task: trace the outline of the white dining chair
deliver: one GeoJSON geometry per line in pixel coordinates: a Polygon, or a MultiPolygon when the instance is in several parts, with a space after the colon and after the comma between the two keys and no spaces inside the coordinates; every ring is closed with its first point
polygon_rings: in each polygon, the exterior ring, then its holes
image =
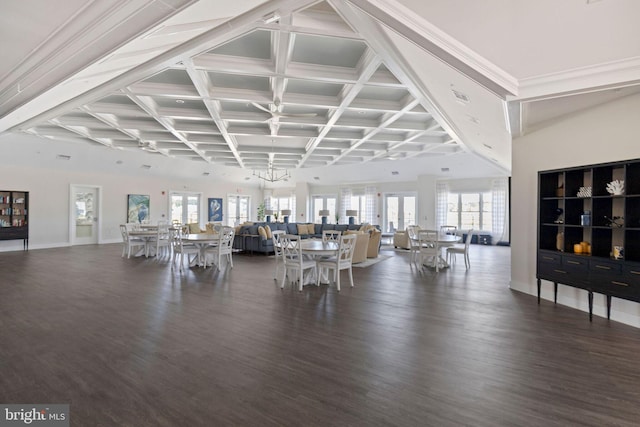
{"type": "Polygon", "coordinates": [[[228,264],[233,269],[232,249],[235,232],[233,227],[223,226],[219,230],[219,238],[216,244],[210,245],[205,250],[204,265],[205,269],[207,265],[207,260],[210,256],[219,271],[223,258],[226,258],[228,264]]]}
{"type": "Polygon", "coordinates": [[[473,229],[469,229],[466,235],[465,241],[463,246],[456,246],[447,248],[447,262],[451,265],[455,262],[457,254],[462,254],[464,257],[466,270],[470,268],[469,248],[472,238],[473,233],[473,229]]]}
{"type": "Polygon", "coordinates": [[[129,235],[129,228],[123,223],[120,227],[120,231],[122,236],[123,242],[123,247],[122,258],[126,254],[129,259],[132,252],[132,249],[137,249],[142,250],[146,248],[146,242],[142,239],[136,238],[129,235]]]}
{"type": "Polygon", "coordinates": [[[277,281],[279,268],[280,264],[283,263],[283,253],[280,240],[281,236],[286,233],[284,230],[272,230],[272,241],[274,250],[275,262],[275,266],[273,279],[277,281]]]}
{"type": "Polygon", "coordinates": [[[285,282],[287,277],[291,278],[291,282],[298,282],[298,291],[302,291],[304,282],[304,270],[312,270],[315,274],[317,270],[316,261],[303,256],[300,235],[284,234],[280,236],[281,247],[283,252],[282,257],[285,272],[284,273],[281,284],[281,289],[284,288],[285,282]]]}
{"type": "Polygon", "coordinates": [[[438,240],[438,231],[434,230],[418,230],[418,243],[419,249],[416,257],[419,263],[419,267],[421,268],[430,262],[437,272],[439,272],[440,264],[440,248],[438,240]]]}
{"type": "Polygon", "coordinates": [[[416,225],[407,225],[407,231],[409,240],[410,256],[410,262],[416,263],[417,256],[419,248],[418,231],[420,230],[420,226],[416,225]]]}
{"type": "Polygon", "coordinates": [[[324,269],[326,269],[333,272],[333,281],[336,285],[337,291],[340,292],[340,271],[344,270],[348,270],[350,286],[354,287],[352,268],[352,262],[357,236],[358,235],[353,234],[341,235],[340,239],[338,252],[336,256],[325,259],[321,259],[317,261],[317,272],[316,285],[319,285],[321,276],[320,272],[324,269]]]}
{"type": "Polygon", "coordinates": [[[447,225],[441,225],[440,228],[441,235],[446,235],[448,234],[455,235],[457,231],[457,226],[447,225]]]}
{"type": "Polygon", "coordinates": [[[323,242],[334,241],[334,242],[339,243],[342,232],[338,230],[322,230],[322,238],[323,242]]]}
{"type": "Polygon", "coordinates": [[[171,255],[171,245],[169,229],[169,222],[165,220],[158,221],[157,235],[155,239],[156,246],[155,250],[156,256],[160,256],[161,250],[166,254],[171,255]]]}
{"type": "Polygon", "coordinates": [[[200,252],[199,248],[196,245],[188,243],[184,244],[182,237],[182,229],[178,228],[177,230],[170,230],[171,234],[172,249],[173,253],[172,264],[171,268],[174,269],[175,261],[179,255],[180,261],[180,266],[179,270],[183,272],[184,255],[187,255],[187,260],[189,264],[193,261],[199,256],[200,252]],[[189,255],[194,255],[194,257],[190,259],[189,255]]]}

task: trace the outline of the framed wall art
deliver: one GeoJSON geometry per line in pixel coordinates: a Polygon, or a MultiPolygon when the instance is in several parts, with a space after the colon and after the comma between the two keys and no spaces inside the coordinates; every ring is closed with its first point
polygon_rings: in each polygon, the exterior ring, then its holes
{"type": "Polygon", "coordinates": [[[127,222],[132,223],[139,223],[148,222],[150,217],[150,195],[145,195],[129,194],[127,204],[127,222]]]}
{"type": "Polygon", "coordinates": [[[221,222],[223,218],[223,198],[208,198],[208,222],[221,222]]]}

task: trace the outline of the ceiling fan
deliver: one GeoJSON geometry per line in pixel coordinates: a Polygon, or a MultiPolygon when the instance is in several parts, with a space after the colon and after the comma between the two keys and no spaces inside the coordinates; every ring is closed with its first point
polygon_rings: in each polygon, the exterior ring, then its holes
{"type": "Polygon", "coordinates": [[[158,148],[156,146],[155,142],[151,141],[138,141],[138,146],[141,150],[153,153],[158,153],[160,152],[158,148]]]}
{"type": "Polygon", "coordinates": [[[273,103],[271,108],[264,107],[256,102],[250,102],[253,106],[265,112],[271,113],[271,117],[264,121],[269,124],[271,136],[277,136],[280,125],[279,118],[300,117],[314,117],[318,115],[315,113],[297,113],[299,114],[292,113],[290,114],[286,113],[282,113],[282,105],[279,99],[275,99],[273,103]]]}
{"type": "Polygon", "coordinates": [[[273,106],[271,109],[263,106],[255,102],[250,102],[253,106],[272,115],[271,119],[267,119],[267,121],[273,120],[277,121],[282,117],[286,118],[289,117],[314,117],[318,115],[317,113],[282,113],[282,103],[277,99],[273,101],[273,106]]]}

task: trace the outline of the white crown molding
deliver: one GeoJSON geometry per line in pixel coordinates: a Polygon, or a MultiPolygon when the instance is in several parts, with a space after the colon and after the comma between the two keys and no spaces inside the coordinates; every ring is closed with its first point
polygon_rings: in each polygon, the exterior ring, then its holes
{"type": "Polygon", "coordinates": [[[627,86],[640,83],[640,56],[611,62],[598,64],[566,71],[537,76],[520,80],[519,96],[515,99],[522,101],[549,98],[570,94],[590,92],[607,88],[627,86]]]}
{"type": "Polygon", "coordinates": [[[395,0],[348,0],[353,4],[365,12],[408,39],[417,44],[432,54],[502,98],[518,94],[518,83],[517,79],[496,65],[489,61],[441,30],[413,11],[395,0]]]}

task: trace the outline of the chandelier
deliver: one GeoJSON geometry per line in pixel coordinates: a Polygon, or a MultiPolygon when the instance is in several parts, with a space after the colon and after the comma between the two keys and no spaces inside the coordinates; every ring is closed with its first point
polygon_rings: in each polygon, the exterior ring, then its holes
{"type": "Polygon", "coordinates": [[[291,176],[288,170],[284,169],[279,169],[274,167],[274,158],[275,154],[273,151],[273,147],[274,141],[272,138],[271,142],[272,146],[272,151],[268,155],[268,165],[265,171],[258,171],[254,170],[252,175],[267,182],[287,181],[291,176]]]}
{"type": "Polygon", "coordinates": [[[275,168],[272,161],[269,161],[266,171],[258,171],[254,170],[252,175],[267,182],[287,181],[291,176],[288,170],[284,169],[279,169],[275,168]]]}

